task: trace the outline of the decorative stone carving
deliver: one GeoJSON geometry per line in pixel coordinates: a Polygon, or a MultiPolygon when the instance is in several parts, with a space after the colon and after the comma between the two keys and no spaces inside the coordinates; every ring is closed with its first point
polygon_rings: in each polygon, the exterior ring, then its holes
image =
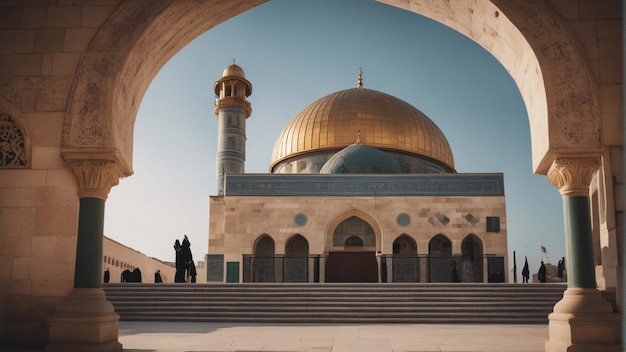
{"type": "Polygon", "coordinates": [[[547,174],[549,182],[558,188],[563,197],[584,196],[589,196],[589,186],[594,173],[600,168],[600,160],[597,158],[559,158],[554,160],[547,174]]]}
{"type": "Polygon", "coordinates": [[[22,131],[15,121],[8,115],[0,112],[0,168],[24,168],[28,167],[28,153],[26,144],[26,140],[22,131]]]}
{"type": "Polygon", "coordinates": [[[214,111],[215,115],[218,115],[221,109],[235,106],[243,108],[246,112],[246,117],[250,116],[252,112],[251,105],[247,100],[241,98],[233,97],[224,97],[215,101],[214,111]]]}
{"type": "Polygon", "coordinates": [[[73,172],[77,180],[79,189],[78,194],[80,198],[98,198],[106,200],[109,192],[112,187],[118,184],[122,174],[116,162],[112,160],[65,160],[66,164],[73,172]]]}

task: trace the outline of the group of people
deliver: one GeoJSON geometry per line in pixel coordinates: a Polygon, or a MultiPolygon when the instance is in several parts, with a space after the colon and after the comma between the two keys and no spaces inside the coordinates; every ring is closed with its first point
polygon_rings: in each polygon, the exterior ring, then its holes
{"type": "Polygon", "coordinates": [[[186,234],[182,242],[182,244],[177,238],[174,245],[175,253],[175,262],[176,270],[174,283],[195,283],[197,274],[190,247],[190,242],[186,234]]]}
{"type": "MultiPolygon", "coordinates": [[[[545,265],[543,261],[541,261],[540,267],[538,271],[537,276],[539,282],[543,283],[547,283],[547,270],[545,265]]],[[[528,262],[526,257],[524,266],[522,272],[523,283],[528,283],[530,274],[528,262]]],[[[565,259],[564,257],[558,262],[557,271],[557,275],[559,278],[563,278],[565,269],[565,259]]]]}

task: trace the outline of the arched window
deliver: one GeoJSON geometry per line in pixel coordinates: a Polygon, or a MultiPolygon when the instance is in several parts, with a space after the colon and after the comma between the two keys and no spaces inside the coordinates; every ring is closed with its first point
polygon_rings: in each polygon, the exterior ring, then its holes
{"type": "Polygon", "coordinates": [[[467,260],[472,261],[476,259],[481,258],[483,253],[481,243],[477,236],[473,234],[469,234],[462,242],[461,247],[462,252],[463,260],[467,260]]]}
{"type": "Polygon", "coordinates": [[[4,113],[0,112],[0,168],[25,168],[29,167],[29,151],[28,140],[25,136],[22,130],[15,120],[10,116],[4,113]]]}
{"type": "Polygon", "coordinates": [[[296,234],[287,241],[284,260],[284,282],[308,282],[309,260],[308,256],[309,252],[309,247],[308,242],[301,234],[296,234]]]}
{"type": "Polygon", "coordinates": [[[483,254],[482,243],[479,237],[473,234],[469,234],[461,243],[462,259],[462,282],[483,282],[483,254]]]}
{"type": "Polygon", "coordinates": [[[443,235],[439,234],[433,237],[429,243],[429,256],[452,256],[452,251],[451,244],[450,240],[443,235]]]}
{"type": "Polygon", "coordinates": [[[394,240],[393,245],[393,254],[410,254],[415,255],[417,252],[417,245],[414,239],[409,236],[408,234],[403,234],[394,240]]]}
{"type": "Polygon", "coordinates": [[[360,237],[356,236],[351,236],[345,240],[345,247],[363,247],[363,241],[360,237]]]}
{"type": "Polygon", "coordinates": [[[335,247],[350,246],[376,246],[376,237],[373,228],[365,221],[355,216],[352,216],[338,225],[333,234],[333,244],[335,247]]]}
{"type": "Polygon", "coordinates": [[[260,237],[256,242],[254,250],[254,254],[258,256],[275,256],[275,244],[273,239],[269,235],[265,234],[260,237]]]}
{"type": "Polygon", "coordinates": [[[309,248],[308,241],[301,235],[298,234],[289,239],[286,245],[285,252],[285,256],[307,256],[309,253],[309,248]]]}

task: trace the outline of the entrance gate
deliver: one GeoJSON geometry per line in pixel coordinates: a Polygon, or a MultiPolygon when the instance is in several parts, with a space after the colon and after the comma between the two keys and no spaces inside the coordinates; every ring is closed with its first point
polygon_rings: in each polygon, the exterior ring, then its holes
{"type": "Polygon", "coordinates": [[[376,258],[376,253],[373,251],[369,252],[329,252],[325,267],[325,282],[378,282],[378,266],[376,258]]]}

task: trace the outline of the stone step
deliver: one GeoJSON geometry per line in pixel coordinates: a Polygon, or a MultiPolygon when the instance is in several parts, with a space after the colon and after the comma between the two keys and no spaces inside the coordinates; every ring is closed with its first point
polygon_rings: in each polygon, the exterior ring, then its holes
{"type": "Polygon", "coordinates": [[[197,321],[267,323],[447,323],[541,324],[547,323],[547,316],[556,302],[561,299],[566,286],[559,284],[552,285],[470,284],[136,284],[127,283],[123,284],[104,284],[103,288],[122,320],[171,321],[197,321]]]}

